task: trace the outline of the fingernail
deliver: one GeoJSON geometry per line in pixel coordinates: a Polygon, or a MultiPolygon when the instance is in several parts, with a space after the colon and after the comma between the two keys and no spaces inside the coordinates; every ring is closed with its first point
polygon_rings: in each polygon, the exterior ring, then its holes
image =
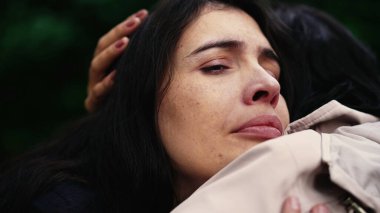
{"type": "Polygon", "coordinates": [[[300,210],[301,206],[300,208],[300,203],[298,199],[299,198],[293,197],[288,198],[290,199],[290,205],[293,210],[298,210],[296,211],[300,210]]]}
{"type": "Polygon", "coordinates": [[[136,18],[133,18],[127,21],[125,26],[128,27],[133,27],[136,23],[136,18]]]}
{"type": "Polygon", "coordinates": [[[141,10],[136,13],[135,14],[136,17],[141,18],[145,16],[147,12],[145,9],[143,9],[141,10]]]}
{"type": "Polygon", "coordinates": [[[109,77],[113,83],[114,80],[116,75],[116,70],[114,70],[109,74],[109,77]]]}
{"type": "Polygon", "coordinates": [[[316,205],[318,206],[314,207],[312,212],[315,213],[329,213],[329,212],[328,208],[324,205],[316,205]]]}
{"type": "Polygon", "coordinates": [[[108,77],[105,82],[105,83],[108,88],[112,87],[112,86],[114,83],[114,78],[108,77]]]}
{"type": "Polygon", "coordinates": [[[122,47],[123,47],[123,46],[125,43],[126,42],[122,39],[120,39],[120,40],[116,42],[115,47],[118,49],[122,47]]]}

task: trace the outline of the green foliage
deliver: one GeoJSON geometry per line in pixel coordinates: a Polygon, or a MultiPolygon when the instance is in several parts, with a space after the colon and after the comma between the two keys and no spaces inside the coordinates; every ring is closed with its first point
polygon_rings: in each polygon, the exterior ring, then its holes
{"type": "MultiPolygon", "coordinates": [[[[0,2],[0,95],[1,99],[0,106],[0,159],[11,156],[33,146],[41,141],[47,140],[52,133],[72,120],[84,115],[83,102],[86,95],[87,74],[90,61],[96,44],[100,36],[134,12],[141,8],[150,8],[155,1],[151,0],[138,1],[134,0],[68,0],[64,1],[42,0],[6,0],[0,2]]],[[[305,3],[322,9],[332,14],[352,30],[354,34],[371,46],[376,52],[380,53],[379,28],[379,1],[371,0],[340,0],[329,1],[311,0],[296,1],[288,0],[292,2],[305,3]]]]}

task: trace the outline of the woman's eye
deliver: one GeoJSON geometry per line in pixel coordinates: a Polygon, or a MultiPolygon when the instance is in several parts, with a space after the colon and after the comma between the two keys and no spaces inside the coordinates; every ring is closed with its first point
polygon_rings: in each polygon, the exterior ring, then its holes
{"type": "Polygon", "coordinates": [[[218,74],[226,70],[227,68],[228,70],[228,67],[223,65],[212,65],[214,66],[209,66],[201,68],[202,72],[210,74],[218,74]]]}

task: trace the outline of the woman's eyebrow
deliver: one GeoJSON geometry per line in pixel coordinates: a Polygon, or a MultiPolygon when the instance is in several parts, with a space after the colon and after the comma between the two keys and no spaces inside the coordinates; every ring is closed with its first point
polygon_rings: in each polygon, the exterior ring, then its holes
{"type": "Polygon", "coordinates": [[[202,45],[193,51],[187,56],[185,57],[189,57],[197,54],[201,52],[205,51],[209,49],[215,48],[232,49],[238,49],[243,47],[244,46],[244,42],[236,40],[220,40],[216,41],[212,41],[202,45]]]}

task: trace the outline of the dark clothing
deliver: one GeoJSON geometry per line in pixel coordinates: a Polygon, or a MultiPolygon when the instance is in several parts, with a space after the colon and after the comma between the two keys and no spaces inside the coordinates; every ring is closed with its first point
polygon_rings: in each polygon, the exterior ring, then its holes
{"type": "Polygon", "coordinates": [[[52,190],[40,196],[33,201],[33,206],[37,212],[44,213],[83,213],[102,212],[100,206],[102,206],[100,202],[95,202],[95,193],[91,190],[77,183],[66,182],[56,186],[52,188],[52,190]]]}

